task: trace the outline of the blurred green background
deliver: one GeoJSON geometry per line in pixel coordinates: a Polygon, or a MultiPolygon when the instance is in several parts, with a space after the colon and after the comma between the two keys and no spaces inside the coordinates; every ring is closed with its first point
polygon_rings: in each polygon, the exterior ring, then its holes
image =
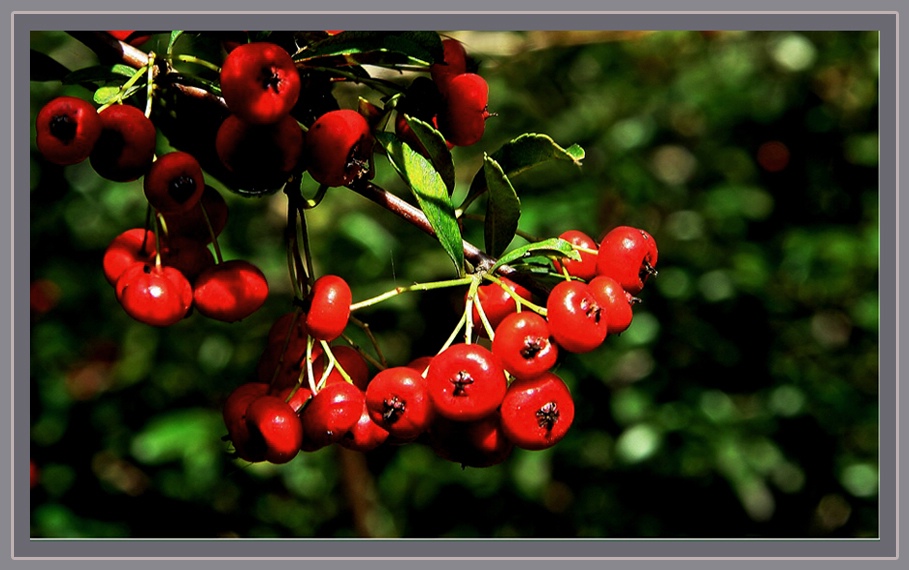
{"type": "MultiPolygon", "coordinates": [[[[415,444],[356,454],[329,448],[299,456],[287,466],[249,465],[229,458],[219,406],[231,389],[252,377],[271,322],[291,307],[283,241],[284,195],[250,199],[226,193],[231,216],[220,243],[225,258],[247,258],[264,269],[272,292],[264,310],[237,324],[223,324],[196,315],[166,330],[137,324],[121,310],[101,271],[101,254],[114,235],[145,222],[141,182],[110,184],[84,164],[62,168],[47,164],[33,150],[31,176],[31,456],[40,476],[31,493],[31,537],[660,537],[878,537],[878,38],[875,32],[674,32],[639,33],[454,33],[477,60],[490,85],[490,118],[483,141],[474,147],[454,149],[461,197],[486,153],[524,132],[546,133],[562,146],[579,143],[588,153],[581,169],[549,162],[513,180],[523,205],[520,229],[544,238],[577,228],[597,238],[618,224],[647,228],[659,245],[659,275],[644,289],[630,329],[591,353],[563,358],[558,369],[576,397],[577,417],[567,437],[550,451],[515,451],[505,463],[486,469],[464,469],[415,444]]],[[[451,277],[451,262],[433,240],[349,190],[334,189],[308,219],[317,271],[345,276],[358,301],[405,283],[451,277]]],[[[436,351],[457,321],[463,290],[404,294],[363,313],[393,364],[436,351]]],[[[93,53],[63,33],[34,33],[31,46],[73,70],[93,63],[93,53]]],[[[89,99],[88,91],[51,81],[32,81],[31,120],[45,101],[64,92],[89,99]]],[[[401,184],[380,159],[375,182],[400,194],[401,184]]],[[[466,223],[466,238],[482,244],[482,226],[466,223]]],[[[335,88],[344,106],[356,92],[379,102],[372,94],[335,88]]]]}

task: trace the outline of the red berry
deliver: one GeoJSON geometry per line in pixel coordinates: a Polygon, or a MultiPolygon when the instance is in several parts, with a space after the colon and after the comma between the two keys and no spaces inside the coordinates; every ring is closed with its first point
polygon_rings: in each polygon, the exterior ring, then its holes
{"type": "Polygon", "coordinates": [[[273,123],[265,124],[252,124],[244,121],[235,115],[230,115],[222,123],[217,132],[215,140],[215,149],[222,164],[235,178],[235,184],[248,191],[266,191],[280,188],[300,162],[304,138],[304,133],[295,119],[288,114],[273,123]]]}
{"type": "Polygon", "coordinates": [[[443,108],[439,116],[439,129],[448,141],[456,146],[469,146],[478,142],[483,136],[485,129],[485,123],[490,114],[488,110],[488,85],[485,79],[477,74],[463,73],[449,80],[443,108]]]}
{"type": "Polygon", "coordinates": [[[248,123],[261,124],[275,123],[285,117],[296,102],[300,92],[300,77],[293,60],[288,52],[280,46],[269,42],[254,42],[240,45],[228,53],[221,68],[220,81],[222,95],[230,111],[248,123]]]}
{"type": "Polygon", "coordinates": [[[211,267],[201,273],[195,281],[193,296],[194,304],[200,314],[213,319],[226,322],[235,322],[248,317],[263,305],[268,295],[268,283],[262,271],[252,264],[244,260],[230,260],[211,267]]]}
{"type": "Polygon", "coordinates": [[[547,318],[552,336],[559,346],[572,353],[585,353],[593,350],[602,344],[608,332],[608,320],[604,310],[599,304],[586,283],[578,281],[561,281],[552,289],[547,300],[547,318]]]}
{"type": "Polygon", "coordinates": [[[430,65],[430,74],[433,81],[441,92],[445,93],[451,80],[455,77],[467,72],[467,55],[463,44],[459,41],[452,38],[446,38],[442,40],[443,56],[443,61],[430,65]]]}
{"type": "Polygon", "coordinates": [[[153,162],[157,135],[155,125],[138,108],[130,105],[112,105],[98,113],[102,123],[102,131],[89,157],[91,165],[98,175],[111,181],[124,182],[135,180],[144,175],[153,162]]]}
{"type": "Polygon", "coordinates": [[[366,174],[373,147],[373,140],[370,127],[366,119],[356,111],[343,109],[326,112],[314,122],[305,136],[303,157],[305,167],[315,181],[328,186],[346,186],[366,174]]]}
{"type": "Polygon", "coordinates": [[[501,324],[497,327],[492,345],[492,352],[499,357],[505,370],[518,379],[532,378],[546,372],[554,366],[558,356],[558,348],[552,339],[548,321],[536,313],[524,311],[518,313],[513,313],[504,319],[501,324]]]}
{"type": "Polygon", "coordinates": [[[262,395],[252,401],[245,412],[247,426],[252,442],[261,440],[264,448],[264,459],[270,463],[281,464],[286,463],[293,459],[299,451],[303,438],[303,432],[300,418],[290,405],[280,398],[269,395],[262,395]]]}
{"type": "Polygon", "coordinates": [[[371,417],[364,401],[360,417],[356,424],[338,441],[339,445],[348,449],[363,452],[370,451],[378,447],[388,439],[389,433],[379,425],[373,421],[371,417]]]}
{"type": "Polygon", "coordinates": [[[429,367],[426,378],[427,386],[433,409],[441,415],[450,419],[461,421],[476,420],[494,411],[502,401],[507,385],[505,372],[497,357],[490,351],[476,344],[459,343],[451,346],[435,357],[429,367]]]}
{"type": "Polygon", "coordinates": [[[184,212],[172,212],[160,213],[166,224],[168,237],[178,237],[202,243],[209,243],[213,242],[212,233],[216,237],[222,232],[226,225],[228,216],[228,206],[222,195],[214,187],[206,185],[199,201],[196,205],[184,212]],[[206,215],[209,221],[206,223],[206,215]]]}
{"type": "Polygon", "coordinates": [[[494,412],[475,421],[455,421],[442,417],[435,417],[429,428],[429,445],[439,457],[460,464],[464,467],[473,467],[480,468],[493,466],[506,460],[515,446],[505,435],[501,428],[499,412],[494,412]]]}
{"type": "Polygon", "coordinates": [[[555,374],[548,372],[543,375],[529,380],[517,380],[510,385],[501,405],[501,425],[506,436],[518,447],[530,450],[539,450],[551,447],[565,436],[574,419],[574,404],[570,393],[564,382],[555,374]]]}
{"type": "Polygon", "coordinates": [[[379,372],[368,384],[365,394],[367,407],[373,421],[399,440],[407,440],[414,439],[425,431],[433,414],[425,380],[416,370],[406,367],[392,367],[379,372]]]}
{"type": "Polygon", "coordinates": [[[252,401],[266,394],[268,385],[260,382],[247,382],[234,389],[224,402],[222,409],[222,416],[228,432],[228,438],[232,443],[238,456],[245,460],[253,462],[263,461],[265,459],[264,446],[259,442],[250,442],[250,436],[246,421],[246,412],[252,401]]]}
{"type": "Polygon", "coordinates": [[[644,230],[628,226],[619,226],[608,232],[600,244],[597,262],[597,274],[604,275],[614,278],[629,294],[635,295],[641,291],[649,277],[655,275],[658,256],[656,243],[652,236],[644,230]]]}
{"type": "Polygon", "coordinates": [[[625,291],[615,279],[601,274],[590,281],[589,288],[599,304],[605,311],[608,324],[608,334],[618,334],[625,331],[630,326],[633,316],[632,306],[635,300],[631,294],[625,291]]]}
{"type": "Polygon", "coordinates": [[[79,98],[68,96],[60,96],[43,105],[36,118],[36,147],[46,160],[59,165],[68,165],[80,162],[88,158],[101,134],[102,124],[100,117],[93,105],[79,98]]]}
{"type": "Polygon", "coordinates": [[[326,384],[302,411],[301,416],[306,439],[316,446],[323,446],[338,442],[361,418],[365,395],[357,386],[345,382],[326,384]]]}
{"type": "Polygon", "coordinates": [[[133,228],[120,234],[111,241],[104,253],[102,263],[105,276],[107,280],[111,285],[115,284],[122,273],[130,266],[136,264],[144,264],[150,262],[155,254],[155,237],[152,232],[139,228],[133,228]]]}
{"type": "Polygon", "coordinates": [[[333,275],[325,275],[315,280],[309,295],[310,305],[306,315],[305,323],[310,335],[318,340],[331,341],[339,337],[347,326],[351,310],[352,294],[349,286],[343,278],[333,275]]]}
{"type": "MultiPolygon", "coordinates": [[[[597,254],[583,251],[578,251],[581,258],[579,261],[574,259],[566,258],[554,261],[554,264],[557,271],[561,272],[563,267],[567,271],[569,275],[588,281],[597,275],[597,254]]],[[[574,245],[593,250],[597,250],[597,244],[594,239],[585,233],[577,230],[569,230],[562,233],[559,237],[574,245]]]]}
{"type": "Polygon", "coordinates": [[[205,185],[201,166],[195,157],[187,152],[175,151],[163,155],[153,162],[144,178],[143,186],[146,197],[150,205],[160,212],[185,212],[196,206],[201,198],[205,185]]]}
{"type": "Polygon", "coordinates": [[[162,264],[178,269],[192,284],[200,274],[216,264],[215,259],[207,244],[178,237],[168,237],[167,241],[161,252],[162,264]]]}
{"type": "MultiPolygon", "coordinates": [[[[494,331],[506,316],[513,313],[517,310],[517,303],[509,292],[497,283],[491,283],[478,287],[474,303],[480,303],[485,315],[494,331]]],[[[506,278],[499,278],[502,283],[515,294],[523,299],[530,300],[532,295],[528,289],[506,278]]],[[[486,332],[481,320],[476,306],[473,306],[473,326],[481,335],[486,336],[486,332]]]]}
{"type": "Polygon", "coordinates": [[[152,326],[163,327],[173,325],[185,317],[191,305],[192,288],[183,275],[175,269],[144,264],[136,264],[126,269],[118,279],[115,287],[118,299],[125,312],[136,320],[152,326]]]}

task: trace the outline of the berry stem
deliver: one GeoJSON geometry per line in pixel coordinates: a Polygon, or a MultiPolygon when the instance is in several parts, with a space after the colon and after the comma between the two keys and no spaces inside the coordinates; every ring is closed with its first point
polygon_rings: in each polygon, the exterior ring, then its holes
{"type": "Polygon", "coordinates": [[[467,318],[467,312],[465,311],[462,315],[458,323],[446,341],[442,346],[437,352],[438,355],[443,352],[452,345],[457,337],[461,330],[466,324],[470,319],[467,318]]]}
{"type": "Polygon", "coordinates": [[[374,305],[403,293],[413,291],[423,291],[470,284],[474,281],[474,277],[469,276],[461,278],[433,282],[417,283],[407,286],[401,286],[376,296],[351,305],[351,312],[374,305]]]}
{"type": "Polygon", "coordinates": [[[516,293],[499,278],[487,272],[483,277],[497,284],[504,289],[509,296],[516,301],[518,309],[519,311],[522,305],[539,314],[545,317],[547,314],[547,309],[536,304],[522,297],[516,293]]]}
{"type": "Polygon", "coordinates": [[[215,72],[220,74],[222,68],[212,63],[192,55],[186,54],[178,54],[171,59],[182,62],[193,63],[205,67],[215,72]]]}
{"type": "Polygon", "coordinates": [[[215,233],[206,209],[200,200],[199,204],[207,227],[211,237],[216,259],[218,264],[223,263],[223,256],[215,233]]]}
{"type": "Polygon", "coordinates": [[[361,329],[366,334],[377,354],[378,360],[374,358],[361,349],[361,347],[346,335],[342,337],[355,349],[375,366],[380,369],[384,369],[388,367],[387,361],[383,353],[377,340],[371,330],[369,324],[350,315],[349,321],[353,324],[361,329]]]}
{"type": "Polygon", "coordinates": [[[147,67],[148,71],[147,84],[147,89],[145,114],[146,118],[150,118],[153,104],[154,80],[154,69],[155,53],[150,51],[147,67]]]}

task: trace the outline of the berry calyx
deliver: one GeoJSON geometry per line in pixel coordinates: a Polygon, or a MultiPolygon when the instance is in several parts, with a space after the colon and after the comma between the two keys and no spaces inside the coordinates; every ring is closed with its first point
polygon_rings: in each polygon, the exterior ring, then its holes
{"type": "Polygon", "coordinates": [[[240,45],[229,52],[221,68],[220,81],[222,95],[230,111],[246,122],[256,124],[275,123],[288,114],[296,102],[300,92],[300,78],[294,62],[289,53],[279,45],[268,42],[254,42],[240,45]]]}
{"type": "Polygon", "coordinates": [[[360,178],[368,172],[369,162],[373,147],[373,140],[370,126],[365,118],[356,111],[343,109],[326,112],[315,121],[305,135],[303,156],[306,169],[318,183],[333,187],[345,186],[360,178]]]}
{"type": "Polygon", "coordinates": [[[430,364],[426,377],[427,387],[434,411],[447,418],[460,421],[476,420],[490,413],[498,407],[504,395],[507,385],[504,369],[498,359],[491,351],[476,344],[457,343],[452,345],[436,356],[430,364]]]}
{"type": "Polygon", "coordinates": [[[163,155],[155,160],[144,177],[143,186],[146,197],[150,205],[161,213],[184,213],[197,205],[201,198],[205,187],[204,178],[201,167],[197,159],[191,154],[180,151],[175,151],[163,155]]]}
{"type": "Polygon", "coordinates": [[[157,135],[156,127],[137,107],[121,104],[105,108],[98,114],[102,124],[101,133],[89,157],[90,164],[97,174],[106,179],[118,182],[126,182],[135,180],[144,175],[153,162],[157,135]]]}
{"type": "Polygon", "coordinates": [[[538,376],[552,368],[558,357],[558,347],[552,339],[549,325],[545,318],[536,313],[525,311],[507,316],[497,328],[492,344],[492,351],[500,360],[506,371],[518,379],[526,379],[538,376]]]}
{"type": "Polygon", "coordinates": [[[602,344],[608,332],[608,320],[604,310],[599,304],[586,283],[578,281],[562,281],[553,288],[547,299],[547,318],[552,336],[559,346],[572,353],[585,353],[593,350],[602,344]]]}
{"type": "Polygon", "coordinates": [[[47,161],[60,165],[69,165],[78,163],[88,158],[101,134],[102,123],[96,109],[88,102],[78,98],[69,96],[60,96],[43,105],[36,118],[36,147],[47,161]]]}
{"type": "Polygon", "coordinates": [[[540,376],[527,380],[517,380],[510,385],[501,405],[501,427],[507,438],[520,448],[531,450],[539,450],[551,447],[565,436],[573,421],[575,408],[573,400],[566,384],[555,374],[548,372],[540,376]]]}
{"type": "Polygon", "coordinates": [[[605,309],[608,325],[608,334],[618,334],[627,330],[632,321],[633,315],[632,305],[639,300],[623,289],[615,279],[604,275],[600,275],[591,280],[588,285],[599,305],[605,309]]]}
{"type": "Polygon", "coordinates": [[[406,367],[392,367],[379,372],[368,384],[365,394],[367,408],[373,421],[399,440],[412,440],[425,431],[432,416],[430,399],[426,389],[426,381],[416,370],[406,367]]]}
{"type": "Polygon", "coordinates": [[[655,241],[649,233],[643,229],[627,226],[618,226],[607,233],[600,244],[597,262],[597,274],[604,275],[614,278],[629,294],[635,295],[641,291],[649,278],[657,273],[656,268],[658,257],[658,249],[655,241]]]}

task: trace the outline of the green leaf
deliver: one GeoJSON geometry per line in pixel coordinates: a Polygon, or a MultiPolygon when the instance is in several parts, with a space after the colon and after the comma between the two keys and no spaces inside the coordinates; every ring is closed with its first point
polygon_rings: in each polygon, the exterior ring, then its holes
{"type": "MultiPolygon", "coordinates": [[[[566,149],[558,145],[548,135],[525,133],[502,146],[490,156],[501,165],[502,169],[508,177],[512,178],[533,167],[549,160],[561,160],[570,162],[579,167],[585,155],[585,151],[579,146],[575,144],[566,149]]],[[[479,196],[488,190],[485,174],[481,171],[476,174],[472,182],[467,196],[460,209],[464,209],[479,196]]]]}
{"type": "Polygon", "coordinates": [[[431,162],[389,132],[379,132],[376,136],[386,153],[392,165],[412,191],[435,233],[438,240],[455,265],[459,275],[463,275],[464,265],[463,240],[447,188],[440,174],[436,171],[431,162]]]}
{"type": "Polygon", "coordinates": [[[435,32],[411,31],[346,31],[336,35],[326,38],[308,50],[299,53],[294,56],[294,60],[304,62],[316,58],[327,56],[342,56],[375,52],[391,52],[405,55],[407,62],[426,65],[443,59],[443,50],[440,36],[435,32]]]}
{"type": "Polygon", "coordinates": [[[93,84],[97,86],[103,86],[111,84],[120,84],[125,83],[124,78],[128,79],[140,71],[123,64],[116,64],[108,66],[102,65],[85,68],[74,71],[66,76],[62,81],[65,84],[93,84]]]}
{"type": "Polygon", "coordinates": [[[173,52],[174,46],[178,38],[183,34],[183,30],[175,30],[171,32],[168,44],[166,49],[166,53],[170,54],[173,52]]]}
{"type": "Polygon", "coordinates": [[[449,197],[454,191],[455,187],[455,169],[451,153],[442,134],[431,125],[409,115],[405,115],[405,120],[426,150],[433,165],[444,181],[448,190],[449,197]]]}
{"type": "Polygon", "coordinates": [[[37,50],[30,49],[30,62],[29,64],[31,81],[61,81],[72,72],[65,66],[49,56],[37,50]]]}
{"type": "Polygon", "coordinates": [[[93,99],[94,102],[99,105],[103,105],[114,101],[120,93],[120,88],[117,86],[102,86],[94,92],[93,99]]]}
{"type": "Polygon", "coordinates": [[[541,241],[525,245],[515,249],[501,256],[489,271],[493,271],[502,265],[511,264],[517,261],[543,255],[561,257],[567,257],[571,259],[580,260],[580,255],[574,248],[570,242],[561,238],[552,238],[541,241]]]}
{"type": "Polygon", "coordinates": [[[517,230],[521,211],[520,201],[510,181],[500,165],[489,156],[484,156],[484,162],[483,171],[489,192],[484,227],[484,233],[486,253],[493,257],[498,257],[510,244],[517,230]]]}

